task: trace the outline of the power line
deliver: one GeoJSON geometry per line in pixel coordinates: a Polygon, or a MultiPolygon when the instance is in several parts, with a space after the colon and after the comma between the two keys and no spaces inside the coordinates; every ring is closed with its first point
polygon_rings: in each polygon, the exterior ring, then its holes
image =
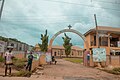
{"type": "Polygon", "coordinates": [[[90,1],[93,2],[95,2],[106,3],[114,4],[119,5],[120,3],[116,2],[118,1],[114,2],[104,1],[94,0],[90,1]]]}
{"type": "MultiPolygon", "coordinates": [[[[85,21],[81,21],[77,20],[79,21],[75,20],[77,21],[64,21],[60,22],[62,21],[58,22],[41,22],[37,23],[39,22],[33,23],[29,22],[31,23],[27,22],[28,23],[22,23],[19,21],[17,21],[21,23],[17,23],[10,21],[3,21],[1,22],[5,22],[5,24],[9,24],[14,25],[12,24],[17,25],[39,25],[52,24],[60,24],[65,23],[63,24],[69,23],[67,24],[74,23],[81,23],[85,21]]],[[[99,23],[106,24],[110,24],[110,23],[114,25],[115,25],[117,24],[110,21],[105,21],[104,23],[102,22],[98,22],[99,25],[99,23]]],[[[119,24],[118,26],[120,26],[119,24]]]]}
{"type": "MultiPolygon", "coordinates": [[[[89,18],[94,17],[92,15],[94,14],[88,14],[90,15],[85,16],[87,15],[51,15],[53,16],[49,15],[35,16],[25,16],[27,15],[23,16],[7,16],[3,17],[3,19],[12,20],[23,20],[23,18],[25,20],[29,20],[27,19],[28,17],[30,21],[31,20],[40,20],[44,18],[49,18],[47,19],[51,18],[49,19],[56,18],[56,19],[59,18],[57,19],[62,18],[74,18],[78,17],[83,18],[89,18]],[[12,19],[15,18],[17,19],[12,19]],[[24,17],[25,17],[25,18],[24,18],[24,17]]],[[[97,16],[103,17],[106,18],[110,18],[111,20],[111,16],[106,16],[97,14],[97,16]]],[[[119,17],[120,17],[120,16],[116,16],[119,17]]]]}
{"type": "MultiPolygon", "coordinates": [[[[3,17],[3,19],[8,19],[8,20],[21,20],[21,19],[25,19],[24,17],[28,17],[29,19],[32,19],[32,20],[39,20],[39,19],[47,18],[48,19],[50,18],[50,19],[59,19],[59,18],[63,18],[63,19],[67,17],[67,18],[76,18],[76,17],[80,17],[80,18],[91,18],[87,16],[78,16],[77,14],[76,16],[67,16],[67,15],[64,15],[62,16],[61,14],[60,16],[41,16],[41,17],[40,16],[36,16],[36,17],[34,16],[33,18],[32,16],[21,16],[21,17],[18,17],[16,16],[16,17],[14,17],[12,16],[10,17],[10,16],[3,17]],[[16,19],[12,19],[12,18],[16,18],[16,19]]],[[[27,18],[26,19],[27,19],[27,18]]]]}
{"type": "Polygon", "coordinates": [[[7,16],[3,18],[12,17],[67,17],[65,16],[70,17],[83,17],[85,16],[75,15],[52,15],[54,16],[48,15],[45,15],[41,16],[7,16]]]}
{"type": "Polygon", "coordinates": [[[43,1],[55,2],[60,3],[69,4],[81,6],[91,7],[96,8],[101,8],[99,9],[103,8],[101,9],[107,9],[116,11],[120,11],[120,10],[116,9],[109,8],[103,7],[98,7],[91,5],[82,4],[78,3],[74,3],[61,1],[51,0],[45,0],[43,1]]]}
{"type": "MultiPolygon", "coordinates": [[[[89,17],[90,16],[72,15],[72,16],[67,16],[67,15],[59,15],[59,16],[48,16],[48,17],[45,17],[45,20],[46,18],[50,20],[53,20],[54,18],[59,19],[59,20],[56,21],[60,21],[63,20],[64,16],[68,19],[73,21],[78,21],[78,18],[75,17],[79,17],[79,18],[87,18],[90,19],[90,20],[93,19],[91,18],[92,16],[89,17]],[[62,20],[61,17],[63,17],[62,20]],[[60,19],[59,18],[60,18],[60,19]],[[77,19],[77,20],[76,20],[77,19]]],[[[25,20],[24,18],[20,18],[21,19],[17,18],[17,19],[12,19],[12,17],[11,18],[3,18],[3,21],[6,21],[7,22],[7,21],[11,21],[11,22],[14,21],[17,22],[17,21],[21,21],[22,22],[23,21],[29,22],[29,21],[31,22],[31,21],[41,21],[44,18],[44,16],[39,18],[38,17],[35,17],[30,19],[30,18],[28,19],[26,18],[25,20]]],[[[97,16],[101,18],[110,19],[111,20],[112,17],[111,16],[104,16],[103,15],[102,16],[98,14],[97,16]]],[[[120,17],[119,15],[118,17],[120,17]]],[[[81,19],[82,21],[83,19],[81,19]]],[[[31,16],[28,16],[31,17],[31,16]]],[[[22,17],[22,16],[21,17],[22,17]]],[[[24,16],[23,17],[24,17],[24,16]]],[[[80,19],[79,20],[80,20],[80,19]]]]}
{"type": "Polygon", "coordinates": [[[91,18],[87,16],[62,16],[52,17],[43,17],[45,16],[38,18],[40,17],[33,17],[35,18],[31,17],[31,20],[29,16],[28,18],[30,19],[25,18],[27,19],[22,18],[18,18],[14,19],[12,17],[10,18],[5,18],[4,16],[3,21],[40,21],[44,19],[42,18],[52,20],[54,19],[57,19],[57,21],[60,20],[58,21],[64,20],[64,17],[66,18],[65,19],[69,19],[70,20],[75,21],[75,19],[79,18],[77,17],[82,18],[91,18]]]}
{"type": "MultiPolygon", "coordinates": [[[[61,23],[80,23],[81,21],[63,21],[63,22],[39,22],[39,24],[61,24],[61,23]]],[[[23,25],[29,25],[29,24],[32,24],[33,25],[36,24],[37,26],[38,22],[35,23],[20,23],[20,24],[23,24],[23,25]]],[[[12,22],[12,21],[3,21],[3,22],[12,22]]],[[[12,23],[9,23],[9,24],[12,24],[12,23]]],[[[17,25],[17,23],[16,24],[17,25]]],[[[19,21],[18,22],[19,22],[19,21]]],[[[23,21],[24,22],[24,21],[23,21]]],[[[19,23],[18,24],[19,24],[19,23]]]]}

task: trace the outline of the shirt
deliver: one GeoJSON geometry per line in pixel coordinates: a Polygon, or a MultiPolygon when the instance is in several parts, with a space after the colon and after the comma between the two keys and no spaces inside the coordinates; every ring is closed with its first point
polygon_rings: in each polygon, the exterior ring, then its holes
{"type": "Polygon", "coordinates": [[[5,52],[6,62],[7,63],[12,63],[12,59],[13,55],[12,52],[7,52],[9,51],[5,52]]]}
{"type": "Polygon", "coordinates": [[[90,54],[87,54],[87,60],[90,60],[90,54]]]}
{"type": "Polygon", "coordinates": [[[28,57],[28,63],[30,63],[31,64],[33,59],[33,55],[31,53],[28,57]]]}

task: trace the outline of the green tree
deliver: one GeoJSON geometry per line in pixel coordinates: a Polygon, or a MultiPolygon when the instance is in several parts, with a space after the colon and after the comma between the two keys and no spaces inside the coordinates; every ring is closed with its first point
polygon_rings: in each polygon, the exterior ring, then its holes
{"type": "Polygon", "coordinates": [[[41,36],[42,44],[39,44],[40,48],[42,52],[47,52],[48,48],[48,37],[50,36],[47,36],[47,31],[46,29],[44,36],[42,33],[41,36]]]}
{"type": "Polygon", "coordinates": [[[8,40],[9,39],[1,36],[0,35],[0,40],[7,42],[8,40]]]}
{"type": "Polygon", "coordinates": [[[65,37],[62,37],[63,41],[64,41],[63,45],[65,49],[65,52],[67,58],[69,54],[70,56],[71,51],[72,43],[70,43],[71,38],[69,38],[64,32],[65,37]]]}

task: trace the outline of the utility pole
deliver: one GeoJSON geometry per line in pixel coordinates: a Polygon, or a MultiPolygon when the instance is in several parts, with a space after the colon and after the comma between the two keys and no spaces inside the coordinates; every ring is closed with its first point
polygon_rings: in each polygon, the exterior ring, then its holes
{"type": "Polygon", "coordinates": [[[1,7],[0,10],[0,20],[1,20],[3,8],[5,0],[0,0],[1,1],[2,1],[1,7]]]}
{"type": "Polygon", "coordinates": [[[96,14],[94,14],[95,23],[96,27],[96,45],[99,49],[100,46],[99,45],[99,39],[98,28],[97,23],[96,14]]]}

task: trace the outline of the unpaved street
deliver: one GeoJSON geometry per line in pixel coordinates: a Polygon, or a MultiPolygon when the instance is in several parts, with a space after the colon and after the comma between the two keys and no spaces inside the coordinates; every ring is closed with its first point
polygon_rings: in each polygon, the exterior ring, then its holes
{"type": "Polygon", "coordinates": [[[9,77],[11,78],[7,77],[3,78],[4,77],[0,77],[0,80],[120,80],[120,75],[115,75],[104,72],[94,68],[84,67],[83,65],[79,64],[72,63],[61,59],[56,60],[58,61],[57,65],[51,64],[53,65],[46,65],[44,68],[44,70],[40,70],[39,72],[43,72],[45,74],[43,75],[35,75],[35,74],[33,75],[29,78],[15,78],[9,77]]]}

